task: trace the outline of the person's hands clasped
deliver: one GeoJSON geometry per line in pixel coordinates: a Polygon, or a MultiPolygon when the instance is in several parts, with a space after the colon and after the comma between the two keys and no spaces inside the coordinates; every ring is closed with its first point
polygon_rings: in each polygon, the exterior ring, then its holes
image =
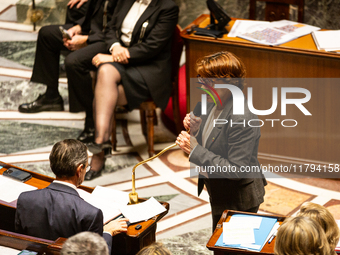
{"type": "Polygon", "coordinates": [[[184,131],[182,131],[179,135],[176,140],[176,143],[185,153],[190,154],[191,151],[198,143],[195,137],[191,136],[190,135],[188,132],[184,131]]]}
{"type": "MultiPolygon", "coordinates": [[[[72,27],[67,30],[68,34],[72,37],[71,38],[76,35],[80,35],[82,32],[81,26],[80,25],[76,25],[72,27]]],[[[65,38],[63,38],[65,43],[66,40],[67,42],[67,39],[65,38]]]]}
{"type": "Polygon", "coordinates": [[[113,236],[123,232],[127,232],[127,223],[128,219],[124,218],[121,218],[117,220],[114,220],[105,225],[104,226],[104,231],[109,233],[113,236]]]}
{"type": "Polygon", "coordinates": [[[202,120],[200,117],[197,117],[191,112],[187,114],[186,115],[183,121],[183,124],[186,130],[190,130],[191,135],[196,135],[196,134],[200,127],[202,120]]]}
{"type": "Polygon", "coordinates": [[[120,45],[115,45],[112,50],[112,57],[114,62],[117,62],[123,64],[127,64],[129,63],[128,59],[130,58],[130,54],[127,48],[120,45]]]}
{"type": "Polygon", "coordinates": [[[79,9],[82,5],[88,1],[89,0],[70,0],[67,5],[68,6],[72,9],[77,3],[76,9],[77,8],[79,9]]]}
{"type": "Polygon", "coordinates": [[[71,40],[66,40],[68,39],[63,38],[65,47],[72,51],[74,51],[82,48],[87,46],[87,42],[88,36],[86,35],[74,35],[71,40]]]}
{"type": "Polygon", "coordinates": [[[109,62],[113,62],[112,56],[109,54],[104,54],[101,53],[97,54],[94,58],[93,56],[92,63],[92,64],[98,68],[99,65],[105,63],[109,62]]]}

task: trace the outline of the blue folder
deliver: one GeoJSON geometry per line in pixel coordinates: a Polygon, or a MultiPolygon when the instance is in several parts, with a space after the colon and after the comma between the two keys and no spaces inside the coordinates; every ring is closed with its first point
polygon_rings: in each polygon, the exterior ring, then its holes
{"type": "Polygon", "coordinates": [[[247,249],[257,251],[261,251],[270,232],[277,221],[277,219],[268,217],[251,215],[241,214],[235,214],[230,217],[252,217],[256,218],[261,217],[262,219],[261,224],[259,229],[254,229],[255,243],[251,244],[254,245],[260,245],[260,249],[256,249],[253,247],[248,247],[240,244],[236,244],[228,245],[223,243],[223,231],[216,243],[215,246],[234,248],[241,249],[247,249]]]}

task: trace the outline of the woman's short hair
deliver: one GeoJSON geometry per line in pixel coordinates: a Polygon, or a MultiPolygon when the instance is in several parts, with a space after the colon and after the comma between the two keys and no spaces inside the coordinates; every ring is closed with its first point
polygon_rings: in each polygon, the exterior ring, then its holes
{"type": "Polygon", "coordinates": [[[300,216],[304,216],[312,218],[314,220],[319,223],[319,224],[323,229],[326,235],[326,237],[330,246],[333,251],[339,241],[339,239],[340,233],[339,228],[333,216],[324,206],[310,202],[305,202],[300,208],[300,210],[298,214],[300,216]]]}
{"type": "Polygon", "coordinates": [[[203,57],[198,60],[196,64],[196,70],[199,75],[206,78],[244,78],[246,75],[246,70],[244,65],[242,61],[236,56],[232,52],[223,51],[214,54],[203,57]]]}
{"type": "Polygon", "coordinates": [[[281,226],[278,231],[275,243],[274,254],[279,255],[327,255],[332,254],[331,249],[327,241],[326,236],[323,230],[319,224],[315,221],[308,217],[299,216],[295,217],[286,219],[281,226]]]}
{"type": "Polygon", "coordinates": [[[137,255],[170,255],[172,254],[163,244],[158,242],[155,242],[150,245],[145,247],[138,252],[137,255]]]}
{"type": "Polygon", "coordinates": [[[61,251],[61,255],[109,255],[109,252],[107,244],[103,237],[98,234],[93,232],[86,231],[77,234],[67,239],[65,243],[63,245],[61,251]]]}
{"type": "Polygon", "coordinates": [[[88,160],[87,147],[81,142],[77,140],[73,139],[67,139],[56,143],[53,147],[49,157],[51,170],[52,170],[54,174],[58,177],[73,177],[76,173],[77,167],[81,164],[85,166],[88,160]]]}

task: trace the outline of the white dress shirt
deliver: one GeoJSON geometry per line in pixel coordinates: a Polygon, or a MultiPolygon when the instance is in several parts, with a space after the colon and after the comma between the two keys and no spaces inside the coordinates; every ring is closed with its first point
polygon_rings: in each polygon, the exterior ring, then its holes
{"type": "MultiPolygon", "coordinates": [[[[122,23],[121,32],[122,32],[120,40],[123,42],[126,47],[130,46],[130,44],[132,37],[132,33],[135,26],[137,22],[141,16],[147,8],[151,2],[152,0],[138,0],[134,2],[134,3],[125,17],[125,18],[122,23]]],[[[121,45],[118,42],[113,44],[110,48],[110,52],[112,52],[113,47],[116,45],[121,45]]]]}

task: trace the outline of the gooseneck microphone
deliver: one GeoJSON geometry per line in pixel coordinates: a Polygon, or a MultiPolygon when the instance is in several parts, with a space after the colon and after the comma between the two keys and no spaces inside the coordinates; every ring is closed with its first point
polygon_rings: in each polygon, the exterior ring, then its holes
{"type": "MultiPolygon", "coordinates": [[[[161,151],[156,155],[145,160],[140,162],[133,167],[132,172],[132,191],[129,195],[130,204],[135,204],[139,203],[139,200],[138,195],[136,191],[135,184],[135,171],[138,166],[154,159],[155,158],[159,157],[161,155],[165,152],[174,147],[177,146],[177,143],[174,143],[174,144],[167,147],[161,151]]],[[[200,117],[201,115],[201,102],[198,102],[193,111],[193,113],[196,117],[200,117]]],[[[190,130],[187,130],[188,133],[190,133],[190,130]]]]}

